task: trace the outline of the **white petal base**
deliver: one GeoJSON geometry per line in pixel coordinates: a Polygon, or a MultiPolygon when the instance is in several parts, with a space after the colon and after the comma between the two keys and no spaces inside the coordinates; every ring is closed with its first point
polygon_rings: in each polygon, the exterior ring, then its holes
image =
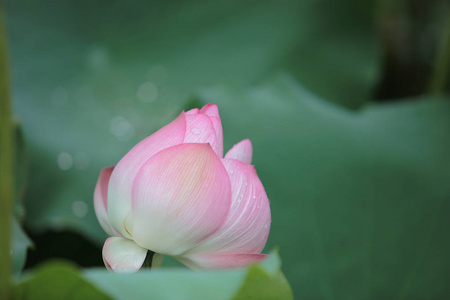
{"type": "Polygon", "coordinates": [[[148,250],[137,245],[134,241],[119,237],[109,237],[105,242],[103,249],[103,260],[107,269],[113,272],[120,273],[133,273],[139,270],[144,262],[147,254],[148,250]]]}

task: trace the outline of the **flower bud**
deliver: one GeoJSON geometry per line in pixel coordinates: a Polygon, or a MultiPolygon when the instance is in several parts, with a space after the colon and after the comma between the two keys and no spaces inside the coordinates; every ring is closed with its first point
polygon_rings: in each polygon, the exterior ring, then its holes
{"type": "Polygon", "coordinates": [[[201,109],[195,109],[182,113],[172,122],[139,143],[124,156],[116,166],[102,169],[94,193],[94,207],[101,226],[111,237],[104,243],[103,256],[106,267],[115,272],[135,272],[141,267],[149,250],[155,252],[157,256],[164,255],[172,256],[192,269],[229,268],[240,267],[264,259],[265,255],[260,253],[265,245],[269,234],[271,218],[268,198],[251,162],[252,156],[252,146],[250,140],[244,140],[237,144],[223,157],[223,140],[221,120],[216,105],[207,104],[201,109]]]}

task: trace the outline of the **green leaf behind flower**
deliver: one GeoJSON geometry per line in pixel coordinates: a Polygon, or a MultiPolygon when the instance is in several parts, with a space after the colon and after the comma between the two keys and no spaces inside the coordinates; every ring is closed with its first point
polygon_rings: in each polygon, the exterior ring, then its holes
{"type": "Polygon", "coordinates": [[[292,291],[285,277],[280,268],[280,259],[276,252],[271,255],[271,256],[259,265],[250,266],[248,269],[246,278],[238,291],[233,298],[233,300],[251,300],[253,299],[258,300],[281,299],[293,299],[292,291]]]}
{"type": "Polygon", "coordinates": [[[14,286],[14,300],[54,300],[67,299],[74,300],[97,299],[113,299],[101,291],[88,281],[82,277],[76,267],[70,263],[66,262],[48,262],[35,270],[24,278],[14,286]]]}
{"type": "Polygon", "coordinates": [[[260,264],[250,266],[246,269],[241,269],[225,271],[193,271],[186,269],[170,269],[144,270],[132,275],[108,273],[104,270],[89,270],[84,272],[85,277],[116,299],[141,299],[148,298],[173,300],[184,299],[207,300],[212,299],[219,300],[260,299],[287,300],[292,299],[291,289],[280,268],[280,260],[277,253],[273,252],[270,257],[260,264]]]}
{"type": "Polygon", "coordinates": [[[22,120],[30,156],[30,178],[26,204],[28,213],[26,223],[32,230],[71,229],[83,233],[97,243],[104,242],[105,236],[96,219],[93,208],[92,195],[96,180],[101,168],[115,164],[136,143],[172,120],[181,111],[190,95],[198,88],[229,79],[255,83],[281,69],[288,69],[318,93],[346,106],[357,107],[368,100],[375,80],[378,57],[375,45],[376,40],[371,28],[371,6],[361,5],[349,0],[303,1],[132,1],[69,1],[49,0],[45,5],[33,0],[15,1],[7,0],[5,3],[12,57],[15,111],[22,120]],[[356,21],[359,27],[350,26],[356,21]]]}
{"type": "Polygon", "coordinates": [[[449,220],[450,202],[450,141],[450,98],[422,98],[403,103],[368,107],[359,112],[352,112],[329,103],[310,93],[290,77],[282,75],[273,80],[256,86],[222,85],[200,91],[198,99],[219,104],[223,124],[226,149],[244,138],[250,138],[254,147],[253,162],[271,200],[272,224],[267,247],[280,246],[285,264],[284,270],[298,299],[398,299],[443,298],[450,293],[450,261],[446,258],[450,251],[449,220]]]}
{"type": "Polygon", "coordinates": [[[186,269],[174,269],[142,270],[134,274],[116,274],[110,273],[104,269],[93,269],[80,272],[71,264],[64,262],[53,262],[43,265],[23,279],[15,287],[15,295],[16,299],[38,300],[43,299],[116,299],[120,300],[139,299],[160,299],[171,300],[188,299],[197,300],[260,299],[289,300],[293,298],[290,288],[280,269],[280,262],[278,254],[274,253],[260,265],[253,265],[246,269],[241,269],[226,271],[193,271],[186,269]]]}

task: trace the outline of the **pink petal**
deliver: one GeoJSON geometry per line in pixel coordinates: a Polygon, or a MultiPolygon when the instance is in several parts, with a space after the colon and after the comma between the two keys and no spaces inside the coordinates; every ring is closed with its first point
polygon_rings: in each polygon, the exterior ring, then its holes
{"type": "Polygon", "coordinates": [[[148,250],[139,246],[132,241],[124,238],[118,237],[109,237],[105,242],[103,249],[103,259],[106,267],[111,271],[119,273],[133,273],[139,270],[144,262],[147,254],[148,250]]]}
{"type": "Polygon", "coordinates": [[[190,249],[220,228],[227,217],[231,201],[231,188],[228,174],[220,160],[208,144],[183,144],[168,148],[156,154],[147,161],[139,172],[134,182],[132,208],[133,230],[133,239],[140,245],[155,252],[167,255],[179,255],[190,249]]]}
{"type": "Polygon", "coordinates": [[[230,176],[232,191],[232,202],[229,214],[225,222],[220,229],[210,236],[199,245],[184,254],[186,255],[204,253],[223,253],[227,254],[240,253],[260,253],[263,249],[267,241],[270,229],[271,217],[269,202],[263,186],[260,181],[253,167],[240,161],[232,159],[223,159],[222,161],[230,176]]]}
{"type": "Polygon", "coordinates": [[[111,166],[103,169],[100,173],[94,192],[94,207],[96,215],[101,226],[110,236],[114,236],[113,230],[109,222],[107,212],[107,199],[108,185],[110,178],[112,172],[115,166],[111,166]]]}
{"type": "Polygon", "coordinates": [[[219,155],[219,148],[222,142],[222,136],[217,136],[216,130],[212,121],[208,115],[202,114],[195,115],[186,115],[186,134],[184,139],[184,143],[209,143],[214,151],[219,155]]]}
{"type": "Polygon", "coordinates": [[[244,267],[248,265],[260,262],[269,256],[265,254],[205,254],[202,255],[179,256],[175,258],[187,266],[192,269],[198,270],[205,269],[226,269],[244,267]]]}
{"type": "Polygon", "coordinates": [[[219,157],[222,158],[223,156],[223,135],[222,124],[220,118],[221,117],[209,117],[212,124],[214,128],[216,134],[217,150],[216,152],[219,157]]]}
{"type": "Polygon", "coordinates": [[[205,114],[209,116],[216,117],[220,117],[219,115],[218,106],[214,104],[215,105],[208,103],[210,104],[207,104],[201,108],[200,113],[205,114]]]}
{"type": "Polygon", "coordinates": [[[252,145],[250,139],[246,139],[236,144],[226,153],[225,158],[234,159],[240,160],[241,161],[247,164],[251,164],[252,158],[252,145]]]}
{"type": "Polygon", "coordinates": [[[197,108],[195,108],[190,110],[186,112],[184,113],[186,114],[190,114],[194,115],[198,114],[200,110],[197,108]]]}
{"type": "Polygon", "coordinates": [[[217,145],[217,150],[216,152],[221,159],[223,156],[223,134],[222,125],[217,105],[207,104],[200,111],[200,113],[207,114],[205,115],[209,116],[214,128],[216,133],[217,145]]]}
{"type": "Polygon", "coordinates": [[[144,162],[158,152],[166,148],[182,143],[184,139],[186,128],[186,121],[185,114],[181,113],[176,119],[139,143],[124,156],[116,166],[111,176],[108,192],[108,215],[110,223],[119,233],[126,237],[130,238],[130,234],[126,230],[124,226],[125,217],[131,212],[131,200],[132,184],[136,175],[144,162]]]}

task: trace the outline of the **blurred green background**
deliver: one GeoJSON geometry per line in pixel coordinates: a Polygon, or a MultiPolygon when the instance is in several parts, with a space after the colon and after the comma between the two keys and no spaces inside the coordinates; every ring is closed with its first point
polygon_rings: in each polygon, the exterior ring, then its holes
{"type": "MultiPolygon", "coordinates": [[[[250,138],[254,146],[254,164],[271,201],[272,228],[265,252],[279,246],[284,271],[297,299],[438,299],[450,295],[450,226],[450,106],[449,89],[450,21],[449,6],[446,1],[388,0],[218,1],[137,1],[101,0],[60,1],[8,0],[4,2],[11,56],[15,114],[22,127],[25,147],[19,157],[21,175],[18,188],[23,191],[24,212],[17,206],[16,212],[36,246],[28,254],[27,268],[53,257],[65,257],[82,266],[102,266],[101,247],[106,237],[96,219],[92,202],[93,190],[101,168],[115,164],[136,143],[172,120],[183,110],[210,102],[218,104],[223,122],[225,149],[244,138],[250,138]]],[[[169,259],[164,263],[170,267],[176,264],[169,259]]]]}

